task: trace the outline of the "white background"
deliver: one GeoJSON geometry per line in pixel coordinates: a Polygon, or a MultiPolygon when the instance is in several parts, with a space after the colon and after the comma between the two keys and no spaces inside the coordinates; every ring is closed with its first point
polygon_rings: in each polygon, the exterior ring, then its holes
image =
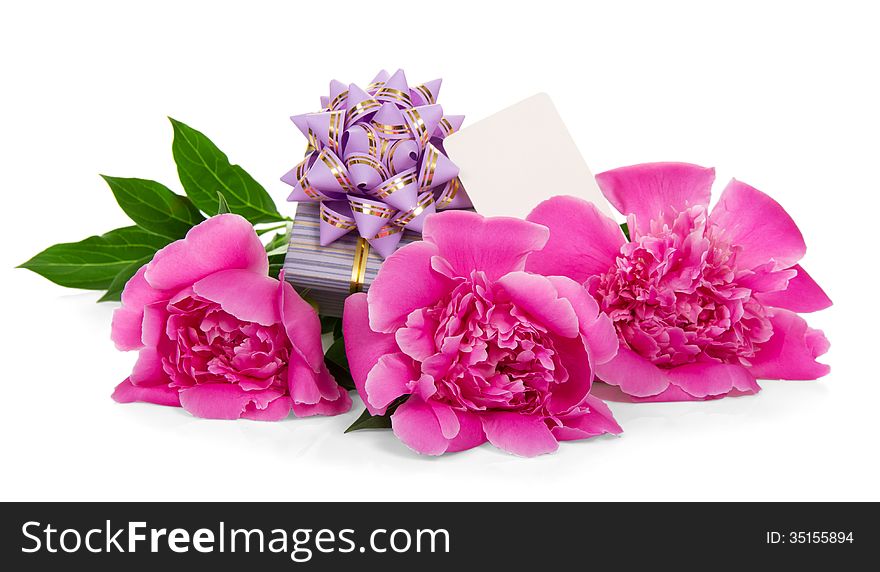
{"type": "Polygon", "coordinates": [[[878,17],[870,2],[590,3],[576,2],[337,2],[33,2],[4,3],[0,17],[0,153],[3,223],[0,259],[2,383],[0,498],[9,499],[261,499],[266,500],[519,499],[878,499],[878,254],[877,237],[880,112],[878,17]],[[443,76],[443,108],[475,120],[542,90],[550,93],[594,172],[645,161],[676,160],[716,166],[719,186],[734,175],[776,197],[799,223],[810,248],[804,264],[837,304],[808,320],[832,341],[832,374],[818,382],[765,382],[759,396],[702,403],[611,406],[625,430],[624,435],[562,445],[557,454],[534,459],[515,458],[489,446],[437,459],[419,458],[386,431],[341,434],[361,410],[334,418],[291,419],[276,424],[198,420],[179,409],[113,403],[109,393],[129,372],[136,355],[116,352],[108,337],[113,304],[94,304],[99,294],[64,289],[15,266],[52,243],[78,240],[128,223],[97,173],[156,179],[180,191],[170,151],[169,115],[200,129],[268,188],[284,212],[293,212],[279,178],[300,155],[304,141],[287,116],[315,110],[330,78],[367,83],[378,69],[404,67],[412,84],[443,76]]]}

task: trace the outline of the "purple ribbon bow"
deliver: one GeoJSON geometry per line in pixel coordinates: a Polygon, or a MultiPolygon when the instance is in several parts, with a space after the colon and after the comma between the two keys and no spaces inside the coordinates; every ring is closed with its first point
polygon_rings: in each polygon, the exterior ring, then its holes
{"type": "Polygon", "coordinates": [[[472,207],[458,177],[459,170],[446,155],[442,145],[443,139],[461,127],[464,116],[444,115],[442,107],[436,103],[441,83],[440,78],[410,89],[402,69],[390,76],[383,69],[364,90],[354,84],[347,85],[335,80],[331,81],[329,97],[321,97],[322,111],[290,117],[309,141],[307,156],[280,179],[294,188],[288,201],[320,201],[320,244],[325,247],[354,229],[383,257],[388,257],[398,247],[404,228],[421,233],[424,217],[439,210],[472,207]]]}

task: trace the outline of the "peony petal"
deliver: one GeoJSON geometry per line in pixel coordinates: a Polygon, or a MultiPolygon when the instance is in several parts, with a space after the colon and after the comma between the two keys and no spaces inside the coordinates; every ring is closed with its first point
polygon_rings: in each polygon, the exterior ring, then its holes
{"type": "Polygon", "coordinates": [[[590,390],[593,378],[593,369],[582,336],[573,339],[560,338],[554,339],[554,347],[559,354],[568,373],[568,379],[563,383],[556,383],[551,385],[551,397],[547,405],[548,411],[554,415],[566,414],[583,402],[590,390]]]}
{"type": "Polygon", "coordinates": [[[605,313],[598,315],[596,320],[587,326],[581,329],[583,335],[586,340],[592,362],[596,366],[607,363],[615,357],[619,350],[619,341],[613,323],[605,313]]]}
{"type": "Polygon", "coordinates": [[[362,293],[350,295],[345,301],[343,319],[343,330],[345,342],[345,348],[351,374],[358,392],[371,414],[376,415],[377,411],[368,401],[365,386],[369,372],[382,356],[391,353],[395,353],[399,351],[393,335],[374,332],[369,326],[367,294],[362,293]]]}
{"type": "Polygon", "coordinates": [[[384,414],[387,406],[399,397],[410,393],[409,384],[419,377],[410,358],[402,353],[382,355],[367,376],[366,382],[364,387],[366,395],[365,402],[369,403],[378,414],[384,414]]]}
{"type": "Polygon", "coordinates": [[[147,266],[145,265],[126,283],[121,296],[122,306],[114,311],[111,329],[111,338],[118,350],[125,351],[140,349],[144,345],[142,341],[142,328],[145,306],[170,298],[171,294],[154,288],[148,284],[144,276],[147,266]]]}
{"type": "Polygon", "coordinates": [[[549,230],[543,226],[514,218],[502,217],[487,218],[475,213],[464,211],[447,211],[427,217],[423,231],[423,239],[437,246],[440,256],[446,260],[458,276],[469,277],[472,271],[477,270],[485,272],[489,280],[493,281],[510,272],[524,269],[526,257],[531,253],[543,249],[549,237],[549,230]]]}
{"type": "Polygon", "coordinates": [[[780,269],[791,267],[803,257],[806,251],[806,246],[798,227],[785,210],[775,201],[767,195],[748,185],[734,179],[728,184],[709,217],[709,222],[721,228],[723,237],[734,245],[743,248],[737,255],[737,265],[741,268],[751,269],[771,261],[780,269]]]}
{"type": "Polygon", "coordinates": [[[798,272],[794,268],[779,270],[775,270],[775,263],[771,262],[762,265],[756,268],[740,273],[736,280],[738,286],[750,289],[754,295],[781,291],[786,289],[791,279],[795,278],[798,272]]]}
{"type": "Polygon", "coordinates": [[[686,163],[648,163],[624,167],[598,174],[596,179],[603,193],[619,212],[625,215],[633,214],[636,218],[636,228],[630,231],[643,233],[647,230],[651,220],[659,220],[691,206],[708,206],[715,175],[714,169],[686,163]]]}
{"type": "Polygon", "coordinates": [[[324,353],[321,340],[321,330],[320,319],[316,311],[309,303],[302,299],[289,283],[283,280],[283,275],[277,284],[281,319],[293,348],[315,372],[319,372],[324,367],[324,353]]]}
{"type": "Polygon", "coordinates": [[[586,398],[585,404],[590,408],[590,412],[585,421],[581,426],[587,431],[589,426],[594,431],[600,431],[604,433],[619,434],[624,432],[614,418],[613,414],[607,404],[597,397],[591,395],[586,398]]]}
{"type": "Polygon", "coordinates": [[[352,401],[347,391],[340,387],[337,387],[338,395],[336,399],[331,400],[323,399],[315,404],[301,404],[293,403],[292,408],[293,412],[296,417],[305,417],[318,415],[327,416],[333,416],[345,413],[351,409],[352,401]]]}
{"type": "Polygon", "coordinates": [[[830,372],[830,366],[816,362],[815,358],[825,353],[830,345],[821,331],[809,328],[805,320],[796,314],[785,309],[774,309],[769,319],[773,327],[773,336],[762,345],[756,356],[751,359],[752,364],[750,370],[754,376],[764,379],[810,380],[824,376],[830,372]]]}
{"type": "Polygon", "coordinates": [[[246,391],[234,384],[218,383],[196,385],[192,387],[181,389],[179,393],[181,406],[192,415],[203,418],[232,420],[240,418],[252,403],[256,409],[265,409],[270,403],[285,394],[275,389],[269,389],[258,391],[246,391]]]}
{"type": "Polygon", "coordinates": [[[404,324],[407,316],[414,310],[432,305],[449,292],[452,286],[452,281],[431,269],[431,258],[439,253],[436,245],[418,240],[398,250],[384,261],[367,294],[369,311],[369,325],[374,331],[392,333],[404,324]]]}
{"type": "Polygon", "coordinates": [[[143,347],[141,338],[144,313],[143,306],[136,310],[122,306],[114,310],[111,323],[111,339],[114,343],[116,348],[121,351],[129,351],[139,349],[143,347]]]}
{"type": "Polygon", "coordinates": [[[617,385],[626,394],[638,397],[647,397],[659,394],[669,386],[669,380],[665,372],[628,348],[621,346],[616,356],[608,362],[596,366],[597,377],[610,385],[617,385]]]}
{"type": "Polygon", "coordinates": [[[430,455],[440,455],[447,450],[449,442],[443,435],[438,421],[431,406],[417,396],[411,396],[407,401],[400,405],[391,417],[393,433],[407,446],[418,453],[430,455]]]}
{"type": "Polygon", "coordinates": [[[755,378],[746,368],[738,364],[730,364],[710,362],[687,364],[666,370],[671,383],[680,388],[690,396],[700,399],[716,396],[723,396],[736,389],[749,393],[755,393],[760,389],[757,385],[755,378]]]}
{"type": "Polygon", "coordinates": [[[112,395],[112,399],[119,403],[146,402],[160,405],[180,407],[180,403],[177,388],[171,388],[167,385],[145,386],[136,386],[131,383],[130,379],[126,379],[116,387],[112,395]]]}
{"type": "Polygon", "coordinates": [[[797,272],[796,276],[789,281],[787,289],[775,292],[760,293],[756,296],[763,304],[802,313],[818,311],[830,307],[832,302],[825,292],[820,287],[800,265],[796,265],[791,268],[797,272]]]}
{"type": "Polygon", "coordinates": [[[402,352],[417,361],[422,361],[438,352],[437,346],[434,337],[435,332],[438,325],[436,321],[427,317],[425,310],[414,310],[407,318],[405,327],[399,329],[395,334],[395,339],[402,352]]]}
{"type": "Polygon", "coordinates": [[[688,393],[678,386],[670,383],[667,389],[658,394],[647,397],[632,397],[628,400],[634,403],[649,403],[672,402],[706,401],[718,399],[724,397],[724,395],[709,395],[705,397],[696,397],[688,393]]]}
{"type": "Polygon", "coordinates": [[[556,451],[558,447],[558,443],[542,417],[535,415],[527,415],[511,412],[487,412],[480,416],[487,439],[493,445],[506,451],[520,456],[531,457],[556,451]]]}
{"type": "Polygon", "coordinates": [[[436,382],[435,378],[423,372],[411,385],[409,393],[418,394],[423,400],[427,400],[436,393],[436,382]]]}
{"type": "Polygon", "coordinates": [[[156,348],[150,347],[140,350],[138,358],[129,379],[132,384],[136,386],[147,386],[168,385],[171,381],[162,366],[162,360],[160,355],[156,348]]]}
{"type": "Polygon", "coordinates": [[[450,440],[446,452],[449,453],[461,451],[476,447],[486,442],[486,437],[479,417],[472,412],[455,410],[455,413],[458,418],[459,426],[459,431],[456,437],[450,440]]]}
{"type": "Polygon", "coordinates": [[[295,404],[315,405],[322,400],[333,400],[337,398],[339,386],[324,364],[316,372],[297,356],[292,356],[288,368],[288,388],[289,394],[295,404]]]}
{"type": "Polygon", "coordinates": [[[259,409],[252,403],[248,405],[240,418],[261,421],[278,421],[286,419],[289,415],[292,403],[289,397],[285,396],[281,396],[273,400],[263,409],[259,409]]]}
{"type": "Polygon", "coordinates": [[[443,436],[447,439],[454,439],[459,433],[461,428],[456,411],[446,404],[433,401],[427,403],[429,403],[439,423],[443,436]]]}
{"type": "Polygon", "coordinates": [[[577,440],[605,434],[611,434],[618,435],[624,431],[615,420],[611,411],[605,403],[597,397],[591,395],[584,401],[588,409],[560,418],[562,425],[553,428],[552,433],[557,440],[577,440]]]}
{"type": "Polygon", "coordinates": [[[606,363],[617,354],[619,343],[617,334],[612,322],[606,314],[600,312],[598,304],[585,288],[571,279],[563,276],[549,276],[548,278],[555,287],[560,297],[566,298],[571,304],[578,317],[580,331],[586,341],[591,361],[593,365],[606,363]]]}
{"type": "Polygon", "coordinates": [[[520,309],[524,310],[538,323],[544,326],[556,335],[568,338],[573,338],[579,334],[579,325],[578,318],[569,300],[560,296],[554,285],[547,277],[520,271],[516,271],[507,274],[498,279],[497,285],[506,292],[512,302],[520,309]]]}
{"type": "Polygon", "coordinates": [[[143,345],[149,347],[157,347],[166,336],[166,329],[168,317],[167,304],[166,300],[146,305],[143,308],[143,316],[141,338],[143,345]]]}
{"type": "Polygon", "coordinates": [[[259,274],[266,274],[268,270],[268,259],[264,248],[250,223],[239,215],[223,214],[209,218],[191,229],[183,239],[170,244],[157,252],[153,259],[147,266],[145,274],[146,281],[155,289],[175,290],[188,286],[209,275],[223,270],[238,269],[250,270],[259,274]]]}
{"type": "Polygon", "coordinates": [[[605,273],[613,266],[622,246],[625,242],[625,237],[620,227],[615,221],[601,213],[593,203],[571,196],[557,196],[541,203],[528,215],[527,220],[550,228],[550,239],[542,250],[530,254],[526,262],[526,270],[537,274],[566,276],[582,284],[589,276],[605,273]]]}
{"type": "Polygon", "coordinates": [[[817,357],[827,353],[830,348],[830,343],[821,330],[808,328],[805,337],[805,342],[811,354],[815,357],[817,357]]]}
{"type": "Polygon", "coordinates": [[[226,312],[245,322],[253,322],[265,326],[270,326],[280,323],[280,318],[277,300],[278,281],[266,275],[247,270],[234,269],[216,272],[205,277],[193,284],[193,292],[199,296],[219,304],[226,312]]]}

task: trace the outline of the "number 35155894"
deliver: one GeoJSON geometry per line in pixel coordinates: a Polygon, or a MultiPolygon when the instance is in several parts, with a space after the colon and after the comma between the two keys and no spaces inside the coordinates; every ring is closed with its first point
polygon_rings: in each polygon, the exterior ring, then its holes
{"type": "Polygon", "coordinates": [[[792,531],[788,532],[768,531],[766,534],[766,542],[769,544],[852,544],[854,541],[852,532],[836,531],[792,531]]]}

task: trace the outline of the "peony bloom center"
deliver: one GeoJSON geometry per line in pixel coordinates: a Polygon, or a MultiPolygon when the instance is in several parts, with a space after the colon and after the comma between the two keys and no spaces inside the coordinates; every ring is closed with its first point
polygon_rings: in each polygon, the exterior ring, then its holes
{"type": "Polygon", "coordinates": [[[165,340],[158,346],[163,350],[162,367],[171,379],[171,386],[186,387],[208,383],[237,383],[243,390],[259,390],[274,387],[283,389],[287,384],[286,374],[291,345],[284,329],[280,324],[268,326],[241,320],[223,310],[219,304],[190,293],[171,301],[167,307],[168,316],[165,340]]]}
{"type": "Polygon", "coordinates": [[[423,373],[433,378],[436,392],[432,398],[457,408],[472,411],[499,410],[530,413],[542,409],[553,384],[565,382],[568,376],[552,340],[546,329],[530,320],[512,303],[500,296],[481,271],[474,271],[469,280],[461,279],[452,292],[432,307],[421,311],[424,321],[435,332],[433,342],[440,351],[422,362],[423,373]]]}
{"type": "Polygon", "coordinates": [[[590,278],[586,284],[613,322],[621,341],[634,351],[658,366],[670,368],[697,361],[705,356],[726,363],[750,364],[750,359],[772,335],[772,328],[765,308],[739,280],[749,271],[738,271],[736,264],[737,248],[723,240],[721,229],[708,222],[706,208],[695,205],[666,220],[653,221],[648,232],[623,245],[614,265],[606,273],[590,278]]]}

